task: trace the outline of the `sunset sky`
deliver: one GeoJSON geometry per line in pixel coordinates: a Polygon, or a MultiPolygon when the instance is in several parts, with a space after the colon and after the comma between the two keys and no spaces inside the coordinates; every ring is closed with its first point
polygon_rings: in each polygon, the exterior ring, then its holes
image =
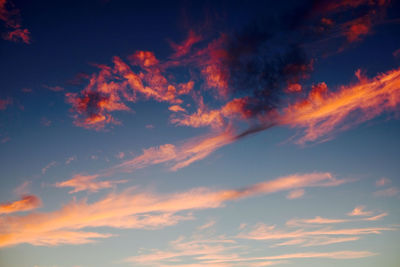
{"type": "Polygon", "coordinates": [[[48,1],[0,0],[0,267],[96,267],[123,266],[232,267],[292,266],[398,267],[400,254],[400,2],[384,0],[292,1],[127,1],[120,0],[48,1]]]}

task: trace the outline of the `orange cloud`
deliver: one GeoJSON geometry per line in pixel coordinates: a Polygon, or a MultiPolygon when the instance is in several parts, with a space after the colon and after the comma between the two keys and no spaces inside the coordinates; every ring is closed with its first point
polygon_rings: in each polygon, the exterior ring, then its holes
{"type": "Polygon", "coordinates": [[[247,106],[250,102],[249,98],[246,97],[242,98],[236,98],[228,102],[223,106],[219,109],[215,109],[209,110],[203,102],[202,97],[199,102],[199,106],[196,112],[190,115],[184,114],[180,117],[175,117],[171,119],[171,122],[182,126],[189,126],[197,128],[197,127],[210,126],[213,128],[223,128],[227,126],[231,120],[236,118],[241,119],[249,119],[252,115],[252,111],[247,108],[247,106]]]}
{"type": "Polygon", "coordinates": [[[178,105],[174,105],[172,107],[171,105],[168,109],[171,111],[176,112],[186,112],[186,110],[180,106],[178,105]]]}
{"type": "Polygon", "coordinates": [[[138,228],[153,229],[173,225],[183,220],[193,219],[191,215],[177,215],[176,213],[186,211],[221,207],[227,201],[253,196],[259,194],[268,194],[284,190],[290,190],[301,184],[301,187],[318,186],[322,187],[338,185],[340,180],[336,180],[329,175],[313,173],[280,178],[243,189],[213,191],[207,188],[197,188],[180,193],[161,195],[153,194],[146,192],[136,192],[132,188],[119,193],[112,193],[93,203],[87,203],[86,199],[78,201],[75,199],[58,210],[46,213],[34,213],[23,216],[8,216],[0,218],[0,247],[9,246],[24,243],[43,245],[71,244],[92,242],[94,238],[104,238],[110,236],[109,234],[100,234],[96,235],[87,232],[77,231],[89,227],[138,228]],[[76,238],[82,232],[82,239],[76,238]]]}
{"type": "Polygon", "coordinates": [[[257,184],[238,190],[229,190],[222,193],[221,196],[223,199],[230,200],[238,199],[261,194],[268,194],[280,191],[284,191],[296,189],[300,188],[313,187],[324,187],[337,186],[349,181],[341,179],[337,179],[330,173],[310,173],[305,175],[296,174],[283,177],[270,181],[264,182],[257,184]]]}
{"type": "Polygon", "coordinates": [[[177,96],[188,94],[193,88],[195,82],[189,81],[186,83],[170,83],[164,74],[165,70],[161,66],[159,61],[152,52],[146,51],[137,51],[128,58],[132,65],[142,68],[138,73],[134,72],[128,64],[118,57],[113,58],[113,67],[102,65],[97,65],[100,70],[97,74],[93,74],[89,80],[89,84],[79,93],[66,93],[66,102],[72,105],[71,112],[74,112],[75,125],[86,128],[103,129],[108,123],[121,124],[110,113],[114,111],[131,111],[126,102],[137,102],[139,94],[146,99],[153,99],[160,102],[166,102],[176,105],[183,102],[177,96]]]}
{"type": "Polygon", "coordinates": [[[114,187],[114,185],[127,182],[127,180],[107,181],[98,181],[94,180],[97,179],[99,175],[89,175],[77,174],[70,179],[65,181],[56,183],[55,186],[58,187],[71,187],[75,188],[68,193],[74,193],[82,191],[96,192],[101,189],[114,187]]]}
{"type": "Polygon", "coordinates": [[[309,94],[307,99],[298,101],[284,109],[281,119],[281,124],[286,124],[292,127],[296,127],[305,128],[305,134],[296,142],[302,144],[310,141],[314,141],[323,137],[326,141],[335,132],[344,130],[373,118],[387,111],[396,111],[400,101],[400,69],[396,69],[379,75],[372,79],[364,77],[356,84],[348,86],[342,86],[337,92],[330,92],[325,83],[315,85],[309,94]]]}
{"type": "Polygon", "coordinates": [[[12,202],[4,203],[0,203],[0,214],[6,214],[23,211],[27,211],[35,209],[41,206],[41,201],[37,196],[31,195],[25,195],[19,200],[12,202]]]}
{"type": "Polygon", "coordinates": [[[134,170],[144,168],[153,165],[165,163],[170,165],[170,170],[176,171],[206,157],[221,147],[226,145],[234,141],[234,136],[232,131],[229,129],[224,132],[204,135],[199,137],[190,139],[177,146],[172,144],[165,144],[157,147],[153,147],[143,150],[142,154],[125,161],[120,164],[105,170],[101,172],[101,176],[108,176],[120,172],[133,172],[134,170]]]}

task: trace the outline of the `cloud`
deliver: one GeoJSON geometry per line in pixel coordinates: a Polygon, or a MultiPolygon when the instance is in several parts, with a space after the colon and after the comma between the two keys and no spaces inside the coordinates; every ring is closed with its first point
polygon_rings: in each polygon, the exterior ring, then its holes
{"type": "Polygon", "coordinates": [[[43,85],[43,87],[48,89],[54,92],[60,92],[64,91],[64,88],[60,86],[55,86],[43,85]]]}
{"type": "Polygon", "coordinates": [[[248,187],[242,188],[238,190],[229,190],[222,193],[222,198],[229,200],[239,199],[255,195],[268,194],[281,191],[286,191],[300,188],[313,187],[326,187],[337,186],[350,181],[342,179],[337,179],[330,173],[310,173],[308,174],[296,174],[283,177],[273,180],[256,184],[248,187]]]}
{"type": "Polygon", "coordinates": [[[100,172],[100,176],[109,176],[116,173],[123,172],[131,173],[135,170],[158,164],[168,164],[171,171],[175,171],[191,164],[206,157],[221,147],[234,141],[234,137],[232,131],[229,129],[224,132],[219,132],[205,135],[187,140],[178,145],[166,144],[155,147],[151,147],[143,150],[141,154],[131,159],[126,160],[122,163],[100,172]]]}
{"type": "Polygon", "coordinates": [[[161,66],[159,61],[151,51],[137,51],[128,57],[131,65],[141,69],[141,72],[135,73],[130,66],[117,56],[113,58],[113,67],[102,65],[95,65],[101,70],[97,73],[92,74],[89,80],[89,84],[79,93],[66,93],[67,102],[72,105],[71,113],[74,112],[75,125],[87,128],[102,129],[109,123],[119,124],[119,122],[110,113],[114,111],[131,111],[125,103],[132,102],[137,102],[140,96],[146,100],[153,99],[159,102],[167,102],[171,104],[179,104],[183,102],[177,97],[189,93],[195,83],[192,81],[185,83],[175,83],[169,82],[165,76],[165,71],[161,66]]]}
{"type": "MultiPolygon", "coordinates": [[[[299,228],[291,231],[283,230],[278,229],[275,225],[268,225],[259,223],[250,231],[239,233],[236,238],[274,242],[270,247],[294,246],[307,247],[328,245],[359,240],[364,235],[380,234],[384,231],[393,231],[398,229],[390,227],[377,227],[355,228],[349,228],[335,229],[331,227],[325,227],[310,231],[303,228],[299,228]]],[[[328,222],[324,219],[324,222],[318,217],[315,218],[319,220],[316,225],[327,224],[334,224],[332,220],[328,222]]],[[[302,224],[297,223],[295,224],[290,224],[291,227],[296,226],[302,226],[302,224]]]]}
{"type": "Polygon", "coordinates": [[[374,191],[374,196],[381,197],[392,197],[398,195],[398,194],[400,191],[397,187],[390,187],[390,188],[379,190],[375,192],[374,191]]]}
{"type": "Polygon", "coordinates": [[[44,126],[49,127],[52,123],[52,121],[45,117],[42,117],[40,121],[40,123],[44,126]]]}
{"type": "Polygon", "coordinates": [[[276,226],[272,225],[266,225],[261,223],[256,226],[249,232],[245,233],[243,232],[238,234],[237,238],[256,240],[270,240],[293,239],[308,238],[332,236],[346,236],[348,235],[353,236],[373,234],[379,234],[383,231],[387,231],[396,230],[395,228],[385,227],[358,228],[347,228],[341,229],[323,228],[315,230],[308,231],[301,229],[293,231],[287,231],[276,229],[276,226]]]}
{"type": "Polygon", "coordinates": [[[29,192],[30,191],[29,188],[30,187],[32,182],[30,181],[25,181],[14,190],[14,193],[18,195],[27,195],[29,192]]]}
{"type": "Polygon", "coordinates": [[[77,159],[77,157],[75,156],[70,156],[72,157],[68,157],[65,162],[66,165],[68,165],[73,161],[77,159]]]}
{"type": "Polygon", "coordinates": [[[50,168],[56,165],[57,163],[56,161],[52,161],[44,167],[42,169],[42,174],[45,174],[49,168],[50,168]]]}
{"type": "Polygon", "coordinates": [[[18,28],[16,29],[8,32],[2,37],[6,40],[16,42],[23,42],[27,44],[30,44],[30,33],[28,29],[22,29],[18,28]]]}
{"type": "Polygon", "coordinates": [[[4,110],[8,108],[7,107],[13,103],[13,100],[11,98],[7,98],[5,99],[0,99],[0,110],[4,110]]]}
{"type": "Polygon", "coordinates": [[[318,216],[314,217],[316,218],[308,219],[292,219],[286,222],[286,225],[292,227],[300,226],[315,225],[335,224],[340,223],[347,222],[350,220],[342,219],[333,219],[325,218],[318,216]]]}
{"type": "Polygon", "coordinates": [[[172,107],[171,105],[168,109],[171,111],[176,112],[186,112],[186,110],[180,106],[178,105],[174,105],[172,107]]]}
{"type": "Polygon", "coordinates": [[[210,228],[216,224],[216,221],[214,220],[210,220],[210,221],[202,225],[197,228],[198,230],[202,230],[210,228]]]}
{"type": "MultiPolygon", "coordinates": [[[[157,249],[148,250],[140,249],[142,254],[124,259],[123,262],[128,262],[135,266],[172,266],[210,266],[223,266],[227,267],[240,266],[266,266],[291,263],[289,260],[310,258],[333,259],[352,259],[369,257],[377,254],[367,251],[354,251],[348,250],[324,252],[308,252],[274,255],[263,255],[265,252],[260,255],[259,250],[250,244],[245,246],[235,239],[229,239],[222,235],[216,237],[199,233],[189,237],[181,236],[177,239],[169,243],[167,248],[163,250],[157,249]]],[[[334,243],[340,239],[345,240],[356,240],[352,238],[345,237],[336,239],[332,238],[321,241],[319,243],[334,243]]]]}
{"type": "Polygon", "coordinates": [[[381,213],[377,215],[370,217],[365,218],[362,220],[369,221],[375,221],[379,220],[388,215],[388,213],[384,212],[382,213],[381,213]]]}
{"type": "Polygon", "coordinates": [[[393,52],[393,56],[396,58],[399,58],[400,54],[400,49],[398,49],[393,52]]]}
{"type": "Polygon", "coordinates": [[[296,189],[298,190],[294,190],[290,192],[289,193],[286,197],[286,198],[291,199],[295,199],[300,198],[305,195],[305,190],[303,189],[296,189]]]}
{"type": "Polygon", "coordinates": [[[350,216],[370,216],[372,213],[372,211],[365,211],[365,206],[359,206],[355,207],[350,213],[347,214],[350,216]]]}
{"type": "Polygon", "coordinates": [[[199,127],[210,126],[213,128],[224,128],[228,126],[231,119],[242,119],[242,120],[250,118],[252,115],[252,111],[246,108],[249,103],[250,99],[245,97],[243,98],[236,98],[230,101],[223,106],[219,109],[215,109],[209,110],[204,103],[202,99],[199,101],[200,103],[198,108],[196,112],[192,114],[183,114],[179,117],[176,116],[171,119],[172,123],[182,126],[189,126],[197,128],[199,127]]]}
{"type": "Polygon", "coordinates": [[[16,212],[27,211],[35,209],[41,206],[41,201],[37,196],[33,195],[23,195],[21,199],[13,202],[1,203],[0,204],[0,214],[7,214],[16,212]]]}
{"type": "MultiPolygon", "coordinates": [[[[185,238],[184,235],[169,243],[169,250],[155,250],[148,253],[124,259],[123,262],[128,262],[136,265],[167,266],[163,264],[174,263],[175,266],[191,266],[193,265],[184,265],[184,258],[189,258],[196,262],[193,266],[204,266],[208,260],[214,260],[218,259],[229,256],[231,258],[238,258],[237,254],[232,252],[237,246],[235,241],[221,237],[216,238],[200,235],[196,237],[185,238]],[[230,252],[229,254],[225,256],[224,254],[230,252]]],[[[228,266],[226,265],[212,265],[207,264],[207,266],[228,266]]]]}
{"type": "Polygon", "coordinates": [[[119,159],[123,159],[125,157],[125,153],[121,151],[121,152],[118,153],[115,157],[119,159]]]}
{"type": "Polygon", "coordinates": [[[371,212],[367,212],[362,209],[362,208],[359,207],[355,209],[350,213],[348,213],[348,215],[353,216],[360,216],[360,211],[363,217],[364,216],[371,216],[369,217],[358,218],[350,219],[340,219],[326,218],[318,216],[315,217],[310,219],[301,219],[297,218],[291,219],[286,222],[286,225],[290,227],[314,227],[324,225],[331,225],[336,224],[353,222],[362,221],[377,221],[388,215],[388,213],[384,212],[374,215],[370,215],[373,213],[371,212]],[[359,215],[354,215],[357,214],[359,215]]]}
{"type": "Polygon", "coordinates": [[[0,0],[0,19],[5,23],[5,27],[11,30],[3,34],[3,39],[10,41],[17,42],[23,42],[30,45],[30,33],[28,29],[22,27],[20,23],[20,14],[19,9],[13,8],[15,9],[9,8],[12,6],[5,0],[0,0]]]}
{"type": "Polygon", "coordinates": [[[380,187],[383,186],[387,185],[391,183],[391,180],[387,178],[384,177],[376,181],[376,186],[380,187]]]}
{"type": "Polygon", "coordinates": [[[170,42],[170,44],[174,51],[175,51],[171,58],[178,58],[188,54],[190,51],[192,46],[202,40],[202,36],[197,34],[195,31],[191,30],[190,30],[188,34],[188,36],[186,40],[185,40],[180,44],[175,44],[174,42],[170,42]]]}
{"type": "MultiPolygon", "coordinates": [[[[188,220],[193,218],[190,214],[180,215],[184,212],[201,209],[217,208],[222,206],[228,201],[236,200],[263,194],[267,194],[289,190],[299,187],[317,187],[336,186],[343,183],[343,180],[339,180],[326,173],[314,173],[310,174],[296,175],[284,177],[236,190],[224,190],[214,191],[207,188],[196,188],[180,193],[161,195],[148,192],[136,192],[132,187],[119,193],[111,193],[95,202],[87,203],[87,199],[75,200],[52,212],[42,213],[33,213],[23,216],[8,216],[0,218],[0,225],[7,225],[7,227],[0,227],[0,247],[16,245],[22,243],[27,243],[35,245],[50,245],[83,243],[94,241],[91,237],[85,236],[92,233],[77,231],[89,227],[100,227],[150,229],[159,228],[175,224],[183,220],[188,220]],[[84,234],[82,239],[76,239],[80,232],[84,234]]],[[[78,190],[82,186],[90,186],[86,184],[74,184],[78,190]]],[[[111,236],[101,234],[92,238],[111,236]]],[[[90,179],[82,179],[86,182],[91,183],[90,179]]]]}
{"type": "Polygon", "coordinates": [[[339,91],[330,92],[324,83],[315,85],[309,94],[307,99],[300,100],[284,109],[283,116],[280,118],[281,124],[286,124],[291,127],[304,128],[304,135],[295,142],[302,144],[320,139],[329,140],[334,133],[348,129],[351,127],[376,117],[385,112],[396,111],[400,101],[400,69],[396,69],[379,75],[372,79],[361,77],[358,83],[352,85],[340,87],[339,91]]]}
{"type": "Polygon", "coordinates": [[[98,175],[91,175],[77,174],[70,179],[65,181],[56,183],[55,186],[60,188],[65,187],[70,187],[75,188],[69,192],[70,194],[82,191],[96,192],[101,189],[114,187],[116,184],[125,183],[127,182],[127,180],[105,181],[97,181],[98,175]]]}

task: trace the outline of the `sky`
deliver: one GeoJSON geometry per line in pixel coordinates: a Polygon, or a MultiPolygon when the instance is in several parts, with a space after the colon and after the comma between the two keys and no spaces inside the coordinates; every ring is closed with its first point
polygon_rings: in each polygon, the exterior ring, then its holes
{"type": "Polygon", "coordinates": [[[120,0],[50,1],[0,0],[0,267],[42,267],[175,266],[179,267],[340,266],[358,267],[375,266],[396,267],[400,261],[400,138],[400,2],[387,0],[289,1],[126,1],[120,0]]]}

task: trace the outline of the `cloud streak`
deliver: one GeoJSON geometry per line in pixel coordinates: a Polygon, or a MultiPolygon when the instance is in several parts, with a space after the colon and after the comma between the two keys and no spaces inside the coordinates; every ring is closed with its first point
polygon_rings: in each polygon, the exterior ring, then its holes
{"type": "Polygon", "coordinates": [[[95,241],[92,238],[111,236],[102,234],[89,237],[85,231],[82,239],[77,239],[81,229],[93,227],[130,228],[147,229],[158,228],[176,224],[180,221],[193,218],[190,214],[183,215],[180,213],[194,210],[216,208],[223,206],[228,201],[237,200],[263,194],[269,194],[301,187],[319,187],[336,186],[347,181],[337,179],[328,173],[311,173],[313,174],[293,175],[284,177],[236,190],[224,190],[214,191],[207,188],[196,188],[180,193],[163,195],[146,192],[135,192],[135,189],[127,189],[120,193],[111,193],[96,202],[88,203],[86,199],[72,201],[56,211],[45,213],[33,213],[23,216],[8,216],[0,218],[0,247],[9,246],[24,243],[39,245],[78,244],[95,241]]]}
{"type": "Polygon", "coordinates": [[[100,189],[111,188],[118,184],[127,182],[127,180],[105,181],[97,181],[98,175],[91,175],[77,174],[70,179],[68,180],[56,183],[55,186],[60,188],[65,187],[70,187],[74,188],[73,190],[69,191],[70,194],[82,191],[96,192],[100,190],[100,189]]]}
{"type": "Polygon", "coordinates": [[[0,214],[7,214],[24,211],[29,211],[37,208],[41,206],[41,199],[34,195],[25,195],[19,200],[17,200],[13,202],[1,203],[0,204],[0,214]]]}

